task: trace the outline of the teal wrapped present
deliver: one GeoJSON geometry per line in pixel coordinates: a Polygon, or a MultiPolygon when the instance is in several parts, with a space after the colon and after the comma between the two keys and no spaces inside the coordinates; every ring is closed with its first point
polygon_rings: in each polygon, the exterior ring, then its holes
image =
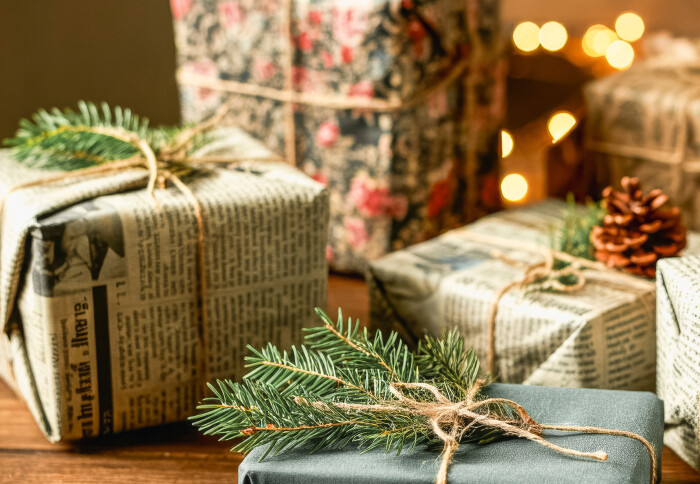
{"type": "MultiPolygon", "coordinates": [[[[610,456],[604,462],[567,456],[523,439],[509,439],[483,446],[462,445],[455,455],[448,474],[448,481],[454,484],[471,482],[488,483],[540,483],[544,482],[609,483],[649,483],[651,459],[648,450],[637,440],[620,436],[551,431],[545,431],[545,438],[553,444],[586,452],[605,451],[610,456]]],[[[374,484],[405,483],[429,483],[434,481],[440,463],[439,452],[420,449],[405,450],[398,456],[378,449],[362,454],[353,448],[309,454],[307,450],[296,450],[266,457],[262,462],[258,462],[265,449],[257,448],[247,456],[239,468],[238,484],[324,484],[330,482],[338,484],[370,483],[374,484]]],[[[521,404],[536,421],[542,424],[562,424],[599,427],[633,432],[647,439],[653,446],[657,462],[657,471],[660,467],[663,432],[663,402],[652,393],[600,390],[539,387],[493,383],[485,391],[489,396],[507,398],[521,404]]]]}

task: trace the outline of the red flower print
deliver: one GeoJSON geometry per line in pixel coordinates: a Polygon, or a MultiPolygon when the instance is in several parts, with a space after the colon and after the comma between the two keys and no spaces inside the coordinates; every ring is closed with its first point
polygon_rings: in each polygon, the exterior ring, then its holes
{"type": "Polygon", "coordinates": [[[321,53],[325,68],[329,68],[333,66],[333,58],[330,52],[326,51],[324,51],[321,53]]]}
{"type": "Polygon", "coordinates": [[[449,178],[437,182],[432,186],[429,197],[428,204],[428,215],[431,219],[438,215],[441,210],[448,204],[451,198],[451,194],[452,190],[449,178]]]}
{"type": "MultiPolygon", "coordinates": [[[[195,62],[187,68],[192,70],[193,73],[204,76],[209,77],[218,77],[216,64],[209,60],[203,60],[195,62]]],[[[212,90],[208,88],[197,88],[197,95],[200,100],[203,100],[209,97],[213,94],[212,90]]]]}
{"type": "Polygon", "coordinates": [[[333,36],[341,45],[358,46],[369,29],[369,20],[368,5],[360,5],[355,1],[352,6],[339,6],[334,8],[332,12],[332,22],[333,36]]]}
{"type": "Polygon", "coordinates": [[[345,222],[345,226],[347,234],[347,240],[354,249],[360,251],[364,249],[369,238],[366,229],[364,221],[358,218],[346,218],[345,222]]]}
{"type": "Polygon", "coordinates": [[[443,116],[447,113],[448,106],[447,97],[445,90],[440,90],[432,95],[426,100],[426,104],[429,117],[434,118],[439,118],[443,116]]]}
{"type": "Polygon", "coordinates": [[[424,26],[418,21],[418,20],[414,19],[409,22],[408,29],[408,37],[412,40],[414,53],[415,53],[416,57],[421,57],[424,51],[423,47],[423,43],[426,33],[424,26]]]}
{"type": "Polygon", "coordinates": [[[348,197],[351,202],[353,202],[360,214],[367,217],[376,217],[386,214],[390,203],[388,187],[378,187],[374,181],[361,175],[354,178],[351,182],[350,191],[348,197]]]}
{"type": "Polygon", "coordinates": [[[297,38],[297,44],[299,48],[304,51],[309,51],[313,49],[313,43],[311,35],[307,32],[302,32],[297,38]]]}
{"type": "Polygon", "coordinates": [[[319,126],[316,135],[316,143],[322,146],[327,148],[333,146],[337,140],[339,133],[339,129],[338,125],[332,122],[326,121],[319,126]]]}
{"type": "Polygon", "coordinates": [[[272,62],[268,59],[263,58],[259,58],[254,61],[253,71],[255,78],[261,81],[267,81],[276,74],[277,70],[277,66],[272,62]]]}
{"type": "Polygon", "coordinates": [[[305,68],[297,66],[292,66],[292,83],[295,87],[301,84],[305,81],[307,77],[307,73],[305,68]]]}
{"type": "Polygon", "coordinates": [[[310,176],[313,180],[324,185],[324,186],[328,186],[328,178],[321,172],[317,172],[310,176]]]}
{"type": "Polygon", "coordinates": [[[313,10],[309,12],[309,20],[312,24],[319,25],[321,24],[322,20],[322,11],[313,10]]]}
{"type": "Polygon", "coordinates": [[[185,14],[191,10],[192,6],[193,0],[170,0],[172,14],[175,20],[181,19],[185,14]]]}
{"type": "Polygon", "coordinates": [[[388,211],[391,216],[399,220],[405,219],[408,209],[408,200],[403,196],[397,196],[395,197],[391,197],[389,209],[388,211]]]}
{"type": "Polygon", "coordinates": [[[368,80],[365,80],[352,85],[349,88],[348,95],[352,97],[365,97],[370,98],[374,97],[374,87],[372,81],[368,80]]]}
{"type": "Polygon", "coordinates": [[[230,27],[236,24],[240,24],[244,22],[244,17],[239,4],[237,1],[228,0],[218,4],[220,14],[223,18],[226,27],[230,27]]]}
{"type": "Polygon", "coordinates": [[[353,57],[353,53],[352,48],[351,48],[347,46],[341,46],[341,56],[344,63],[349,63],[352,61],[353,57]]]}
{"type": "Polygon", "coordinates": [[[326,247],[326,258],[328,263],[330,264],[333,262],[334,256],[332,249],[329,244],[326,247]]]}

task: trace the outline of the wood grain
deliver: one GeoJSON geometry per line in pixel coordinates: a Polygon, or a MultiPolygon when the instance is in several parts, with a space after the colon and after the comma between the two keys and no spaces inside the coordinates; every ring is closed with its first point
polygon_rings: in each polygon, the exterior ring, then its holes
{"type": "MultiPolygon", "coordinates": [[[[244,456],[229,452],[230,443],[218,442],[216,438],[200,436],[187,422],[115,435],[108,439],[99,439],[77,444],[71,443],[50,444],[41,433],[23,402],[14,395],[4,383],[0,382],[0,482],[85,483],[175,483],[184,482],[211,483],[236,482],[238,465],[244,456]]],[[[365,286],[362,279],[336,275],[331,275],[329,283],[329,297],[328,310],[333,315],[340,305],[347,316],[367,321],[368,307],[365,286]]],[[[663,450],[662,483],[700,483],[700,476],[667,447],[663,450]]]]}

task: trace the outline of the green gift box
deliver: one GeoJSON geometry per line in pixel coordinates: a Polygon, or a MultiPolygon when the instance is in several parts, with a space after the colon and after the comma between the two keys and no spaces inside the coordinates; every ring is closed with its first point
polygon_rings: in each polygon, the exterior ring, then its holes
{"type": "MultiPolygon", "coordinates": [[[[649,482],[651,460],[648,450],[638,441],[628,437],[570,432],[545,431],[545,438],[556,445],[588,452],[602,450],[610,456],[604,462],[567,456],[523,439],[512,438],[481,446],[463,444],[455,454],[447,479],[454,484],[471,482],[492,483],[588,482],[593,483],[649,482]]],[[[265,458],[262,462],[258,462],[265,449],[257,448],[249,454],[239,467],[238,484],[303,484],[406,483],[429,483],[434,481],[440,463],[439,452],[421,449],[405,450],[398,456],[378,449],[361,454],[354,448],[349,447],[339,451],[327,451],[309,454],[308,450],[298,449],[265,458]]],[[[647,439],[653,446],[659,470],[663,435],[663,402],[652,393],[585,389],[540,387],[506,384],[492,384],[485,390],[489,396],[507,398],[519,403],[538,423],[600,427],[633,432],[647,439]]]]}

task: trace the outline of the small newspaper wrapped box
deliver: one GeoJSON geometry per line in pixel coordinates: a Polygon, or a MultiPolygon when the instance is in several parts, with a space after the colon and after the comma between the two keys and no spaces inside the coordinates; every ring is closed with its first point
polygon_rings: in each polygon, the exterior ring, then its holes
{"type": "Polygon", "coordinates": [[[627,70],[592,82],[584,89],[589,116],[586,128],[586,144],[592,155],[612,181],[618,181],[624,176],[637,176],[645,187],[662,189],[682,211],[683,221],[689,229],[700,230],[700,191],[696,190],[700,183],[700,89],[700,51],[693,65],[678,61],[658,59],[638,64],[627,70]]]}
{"type": "Polygon", "coordinates": [[[494,214],[464,228],[451,231],[437,238],[394,253],[372,263],[368,271],[371,325],[375,328],[398,330],[406,339],[416,340],[426,333],[438,335],[456,326],[484,364],[488,361],[488,321],[493,305],[498,301],[498,310],[495,322],[495,366],[492,373],[502,382],[558,386],[638,390],[653,390],[656,364],[655,329],[655,288],[653,282],[625,274],[593,270],[585,270],[586,285],[574,292],[561,293],[513,288],[499,300],[496,293],[508,284],[522,278],[523,271],[517,264],[530,264],[544,259],[542,248],[551,246],[553,232],[565,206],[563,202],[547,201],[532,207],[494,214]],[[494,254],[495,249],[511,260],[510,265],[494,254]]]}
{"type": "MultiPolygon", "coordinates": [[[[206,380],[242,377],[246,343],[259,347],[269,341],[286,346],[294,342],[302,327],[312,323],[314,306],[326,305],[327,269],[325,254],[328,218],[328,194],[324,187],[286,164],[245,162],[222,168],[207,168],[182,179],[203,208],[206,291],[206,325],[202,329],[198,297],[198,231],[191,201],[174,187],[155,190],[159,208],[143,188],[144,170],[133,170],[113,176],[81,179],[13,192],[6,201],[2,226],[1,309],[4,327],[0,349],[0,373],[23,397],[50,441],[96,436],[185,419],[192,414],[206,380]],[[203,349],[201,331],[205,332],[208,345],[203,349]]],[[[203,154],[258,158],[271,153],[246,134],[233,130],[219,133],[203,154]]],[[[25,168],[0,151],[0,195],[19,183],[47,176],[47,172],[25,168]]]]}
{"type": "Polygon", "coordinates": [[[498,188],[499,134],[505,102],[505,69],[500,33],[499,0],[435,0],[409,1],[387,0],[316,0],[258,1],[172,0],[179,68],[178,74],[183,120],[197,122],[207,118],[222,103],[233,102],[236,108],[227,119],[278,150],[308,174],[328,186],[331,193],[329,264],[338,271],[364,272],[367,260],[425,239],[497,209],[500,203],[498,188]]]}
{"type": "MultiPolygon", "coordinates": [[[[617,436],[545,431],[545,438],[558,445],[588,452],[602,450],[609,454],[605,462],[562,455],[523,438],[512,438],[485,445],[461,444],[455,455],[448,474],[449,484],[558,483],[588,483],[593,484],[650,483],[650,456],[646,448],[634,439],[617,436]]],[[[259,462],[266,448],[253,449],[238,468],[238,484],[280,484],[285,483],[324,484],[328,483],[341,484],[422,484],[434,482],[440,462],[439,450],[409,449],[409,441],[398,456],[393,452],[385,453],[384,449],[374,449],[365,453],[350,445],[341,450],[323,450],[310,454],[306,447],[269,455],[259,462]]],[[[639,434],[653,445],[660,471],[663,430],[663,402],[652,393],[562,388],[548,388],[506,384],[492,384],[485,390],[489,397],[510,399],[521,405],[537,421],[543,424],[569,424],[623,430],[639,434]]]]}
{"type": "Polygon", "coordinates": [[[659,262],[657,270],[657,392],[665,403],[665,417],[666,427],[664,442],[694,468],[700,470],[700,316],[700,256],[688,256],[679,258],[666,259],[659,262]]]}

